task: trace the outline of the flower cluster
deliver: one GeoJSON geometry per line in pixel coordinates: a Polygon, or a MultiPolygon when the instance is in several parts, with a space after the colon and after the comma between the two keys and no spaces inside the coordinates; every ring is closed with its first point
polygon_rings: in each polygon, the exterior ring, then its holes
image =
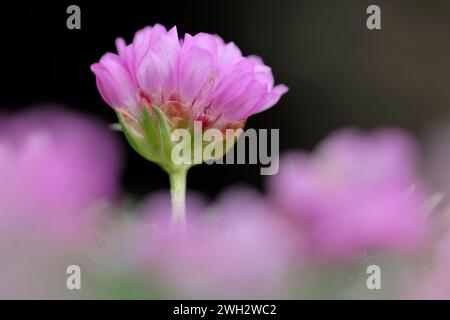
{"type": "MultiPolygon", "coordinates": [[[[268,179],[265,194],[248,187],[232,187],[212,202],[200,193],[187,192],[187,226],[172,224],[169,218],[170,208],[170,193],[163,191],[152,193],[133,208],[117,200],[120,154],[111,134],[93,121],[68,112],[36,110],[3,119],[0,140],[0,170],[4,182],[0,186],[0,252],[6,273],[0,293],[3,297],[44,297],[65,296],[58,281],[42,277],[31,279],[28,275],[41,270],[56,272],[64,263],[85,265],[88,277],[96,283],[79,297],[104,297],[265,298],[308,297],[315,291],[319,297],[328,297],[323,291],[327,277],[333,283],[349,276],[343,273],[343,266],[359,266],[364,273],[364,262],[369,257],[393,255],[399,259],[415,257],[418,264],[423,252],[433,256],[430,274],[418,275],[417,286],[423,289],[421,297],[447,297],[448,287],[443,283],[435,284],[448,265],[446,253],[448,234],[445,230],[442,237],[426,237],[432,232],[436,233],[435,220],[429,216],[428,196],[418,177],[416,143],[407,133],[396,129],[382,129],[367,133],[352,129],[341,130],[328,137],[311,153],[291,150],[282,157],[279,174],[268,179]],[[35,292],[30,288],[46,283],[47,290],[35,292]],[[18,268],[20,261],[26,261],[26,268],[18,268]],[[330,265],[337,269],[330,275],[330,265]],[[120,291],[125,281],[128,289],[120,291]]],[[[353,283],[365,280],[354,275],[353,283]]],[[[353,292],[344,286],[341,292],[353,292]]]]}

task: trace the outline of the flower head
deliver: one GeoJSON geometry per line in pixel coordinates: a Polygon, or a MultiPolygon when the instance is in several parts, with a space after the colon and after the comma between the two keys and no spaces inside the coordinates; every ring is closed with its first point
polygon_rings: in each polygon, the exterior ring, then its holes
{"type": "Polygon", "coordinates": [[[366,136],[356,130],[347,129],[336,133],[323,141],[313,155],[297,152],[285,155],[280,164],[280,172],[269,181],[270,192],[278,207],[296,221],[301,228],[302,239],[308,249],[314,254],[342,258],[353,257],[367,250],[391,249],[396,250],[410,249],[417,245],[422,238],[427,225],[423,209],[425,198],[415,175],[415,153],[413,140],[406,134],[398,130],[380,130],[366,136]]]}
{"type": "MultiPolygon", "coordinates": [[[[151,272],[166,290],[177,292],[190,298],[205,298],[256,297],[260,298],[275,297],[285,294],[284,290],[295,253],[289,226],[271,212],[264,198],[257,191],[239,188],[224,193],[210,208],[204,208],[186,229],[179,229],[177,225],[170,227],[164,219],[145,219],[153,224],[152,228],[146,227],[142,235],[138,235],[137,242],[133,247],[137,248],[138,263],[145,272],[151,272]]],[[[170,205],[166,197],[166,207],[158,205],[153,207],[165,211],[170,205]]]]}
{"type": "Polygon", "coordinates": [[[180,41],[175,27],[168,31],[161,25],[147,27],[137,32],[131,44],[127,46],[122,38],[116,40],[118,55],[110,53],[105,54],[100,61],[90,67],[96,76],[98,88],[103,98],[111,107],[129,111],[132,115],[139,116],[141,107],[155,105],[162,109],[173,121],[200,120],[207,126],[222,125],[244,120],[252,114],[272,107],[288,89],[283,85],[275,86],[271,70],[256,56],[244,57],[234,43],[225,43],[219,36],[203,33],[192,36],[187,34],[180,41]]]}
{"type": "Polygon", "coordinates": [[[20,225],[40,226],[63,235],[77,234],[81,223],[86,222],[85,215],[104,201],[113,199],[118,193],[118,179],[121,165],[120,154],[113,136],[103,127],[96,122],[74,113],[51,110],[28,111],[2,120],[0,130],[0,175],[2,179],[0,185],[0,224],[8,220],[8,225],[17,218],[20,225]]]}
{"type": "Polygon", "coordinates": [[[255,56],[245,57],[234,43],[225,43],[219,36],[203,33],[195,35],[186,34],[183,39],[179,39],[176,26],[168,31],[162,26],[158,24],[152,27],[147,27],[137,32],[131,44],[127,45],[121,37],[116,42],[118,54],[106,53],[99,62],[92,65],[91,69],[96,76],[97,86],[104,100],[117,111],[125,128],[128,139],[139,153],[153,161],[161,164],[164,160],[157,154],[161,148],[152,145],[155,136],[168,129],[169,132],[176,128],[193,128],[194,121],[200,121],[203,129],[212,128],[223,130],[227,128],[242,128],[249,116],[272,107],[288,89],[283,85],[274,86],[274,79],[270,68],[263,63],[261,59],[255,56]]]}

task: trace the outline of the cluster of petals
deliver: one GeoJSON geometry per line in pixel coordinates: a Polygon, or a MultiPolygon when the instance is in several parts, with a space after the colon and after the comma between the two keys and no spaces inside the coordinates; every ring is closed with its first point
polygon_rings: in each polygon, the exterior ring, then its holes
{"type": "Polygon", "coordinates": [[[107,53],[96,63],[90,66],[96,77],[97,86],[102,97],[111,107],[128,113],[132,116],[139,118],[142,106],[154,105],[160,108],[173,120],[201,121],[205,126],[225,126],[235,122],[244,121],[252,114],[265,110],[273,106],[288,89],[283,85],[274,86],[274,80],[271,69],[263,63],[259,57],[254,56],[244,57],[238,47],[233,42],[225,43],[219,36],[205,33],[200,33],[195,35],[185,34],[184,38],[179,39],[176,26],[168,31],[161,24],[150,27],[146,27],[136,33],[131,44],[127,45],[122,38],[116,40],[118,54],[107,53]]]}

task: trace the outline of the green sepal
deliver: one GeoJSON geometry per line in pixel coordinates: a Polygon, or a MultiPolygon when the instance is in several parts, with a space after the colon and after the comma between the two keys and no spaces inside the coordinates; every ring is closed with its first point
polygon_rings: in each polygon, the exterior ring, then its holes
{"type": "Polygon", "coordinates": [[[172,162],[171,155],[173,148],[176,143],[171,141],[172,130],[170,121],[158,107],[152,105],[151,109],[144,105],[142,109],[142,116],[140,121],[134,119],[131,121],[126,121],[124,115],[120,112],[116,112],[123,132],[128,142],[136,152],[148,160],[157,164],[168,172],[188,169],[192,165],[177,165],[172,162]]]}
{"type": "Polygon", "coordinates": [[[144,105],[142,109],[142,123],[145,134],[149,145],[154,153],[158,152],[160,148],[160,139],[158,131],[158,123],[156,119],[155,120],[155,115],[152,115],[146,105],[144,105]]]}
{"type": "Polygon", "coordinates": [[[141,145],[137,140],[135,136],[131,132],[125,122],[120,112],[116,112],[119,122],[119,123],[126,138],[128,142],[136,152],[143,156],[147,158],[145,155],[145,152],[141,149],[141,145]]]}
{"type": "Polygon", "coordinates": [[[171,154],[173,146],[171,139],[171,134],[172,132],[170,126],[170,122],[167,118],[161,111],[158,107],[152,106],[153,111],[156,116],[157,123],[158,123],[160,141],[160,154],[164,159],[166,164],[172,165],[171,154]]]}

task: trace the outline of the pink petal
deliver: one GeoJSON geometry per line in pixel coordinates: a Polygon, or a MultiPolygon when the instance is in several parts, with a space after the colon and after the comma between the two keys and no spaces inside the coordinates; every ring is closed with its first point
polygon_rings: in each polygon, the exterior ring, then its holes
{"type": "Polygon", "coordinates": [[[176,69],[179,52],[179,43],[176,28],[172,28],[167,34],[162,34],[148,47],[146,52],[140,60],[141,61],[137,67],[137,71],[136,77],[140,88],[152,95],[169,96],[174,89],[176,84],[176,69]]]}
{"type": "Polygon", "coordinates": [[[102,97],[112,108],[132,108],[137,106],[136,93],[136,87],[127,68],[126,67],[124,61],[120,59],[120,57],[116,55],[108,53],[101,58],[100,62],[92,65],[91,69],[96,76],[97,86],[102,97]]]}
{"type": "Polygon", "coordinates": [[[211,78],[213,74],[213,66],[214,62],[213,58],[209,52],[203,49],[197,47],[193,47],[182,53],[179,60],[178,79],[178,87],[180,95],[184,98],[185,102],[192,103],[193,101],[211,78]]]}

